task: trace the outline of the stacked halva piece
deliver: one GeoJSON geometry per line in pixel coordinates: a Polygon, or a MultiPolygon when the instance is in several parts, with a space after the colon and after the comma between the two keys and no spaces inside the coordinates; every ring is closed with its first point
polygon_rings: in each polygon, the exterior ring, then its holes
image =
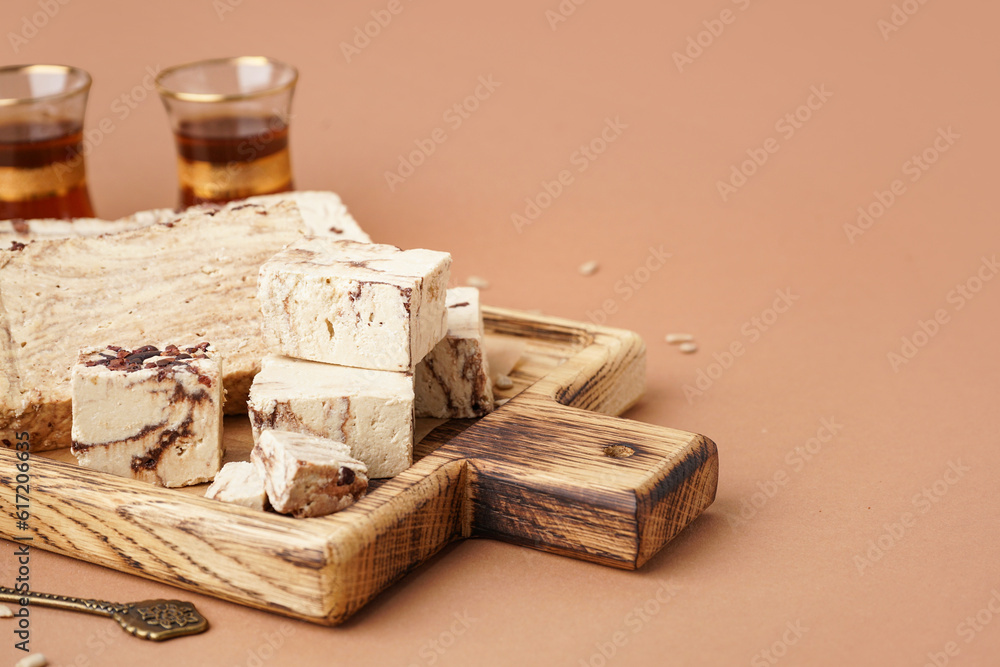
{"type": "Polygon", "coordinates": [[[367,480],[396,476],[413,463],[414,416],[477,417],[493,410],[493,399],[482,341],[482,322],[476,289],[447,289],[451,260],[447,253],[427,250],[402,250],[393,246],[314,237],[290,245],[262,265],[258,280],[258,300],[262,314],[264,342],[269,352],[251,386],[248,406],[255,444],[251,457],[253,468],[225,469],[207,496],[255,507],[259,503],[261,483],[272,508],[298,517],[322,515],[348,506],[367,490],[367,480]]]}

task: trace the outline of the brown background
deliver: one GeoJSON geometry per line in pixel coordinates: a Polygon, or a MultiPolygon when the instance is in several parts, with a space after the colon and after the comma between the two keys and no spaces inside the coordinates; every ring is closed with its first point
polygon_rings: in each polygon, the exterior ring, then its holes
{"type": "MultiPolygon", "coordinates": [[[[141,84],[147,68],[215,56],[265,52],[301,68],[291,139],[297,186],[339,191],[359,221],[380,241],[450,250],[459,281],[474,273],[493,281],[485,302],[581,319],[613,300],[609,324],[641,332],[649,345],[648,393],[629,417],[704,433],[718,442],[722,465],[718,499],[710,510],[640,572],[623,572],[488,541],[460,543],[386,593],[343,628],[319,628],[187,593],[211,619],[214,628],[204,636],[154,646],[126,636],[106,621],[35,610],[31,645],[59,665],[169,665],[772,664],[760,651],[774,649],[782,664],[923,664],[953,641],[951,665],[993,665],[1000,650],[1000,604],[998,460],[1000,279],[990,281],[960,308],[953,290],[997,252],[997,6],[977,0],[901,4],[918,11],[885,39],[878,24],[893,15],[892,1],[704,0],[682,3],[588,1],[553,30],[545,14],[560,3],[402,0],[403,9],[349,64],[339,47],[388,3],[243,0],[223,15],[211,0],[139,3],[122,0],[71,0],[15,54],[7,36],[0,45],[3,62],[70,62],[95,75],[87,127],[109,117],[115,125],[88,158],[97,213],[106,217],[175,203],[173,148],[162,106],[152,94],[122,119],[111,103],[141,84]],[[564,169],[579,146],[598,136],[607,117],[628,127],[532,224],[517,232],[510,217],[564,169]],[[438,126],[448,138],[403,184],[390,191],[384,174],[438,126]],[[724,202],[716,185],[771,136],[780,149],[724,202]],[[898,178],[906,190],[864,234],[850,242],[843,228],[898,178]],[[726,8],[734,20],[681,72],[672,57],[726,8]],[[949,320],[896,372],[887,357],[941,308],[949,320]],[[501,84],[457,130],[442,115],[475,90],[480,75],[501,84]],[[631,295],[614,287],[660,245],[673,256],[631,295]],[[932,145],[940,128],[960,137],[914,182],[904,164],[932,145]],[[832,94],[790,138],[774,124],[806,102],[814,85],[832,94]],[[785,288],[799,299],[754,341],[755,323],[785,288]],[[825,418],[843,426],[804,466],[796,463],[825,418]],[[696,333],[701,351],[685,357],[662,339],[677,330],[696,333]],[[746,351],[725,370],[712,358],[738,340],[746,351]],[[701,396],[685,397],[701,371],[717,376],[701,396]],[[754,499],[760,507],[743,524],[731,519],[754,499]],[[601,271],[586,279],[575,268],[593,258],[601,271]],[[677,591],[665,605],[655,600],[663,581],[677,591]],[[617,634],[622,644],[608,660],[599,653],[617,634]],[[881,537],[882,558],[858,565],[881,537]],[[936,503],[914,499],[937,482],[936,503]],[[276,653],[267,648],[267,635],[284,639],[276,653]],[[754,497],[776,474],[784,483],[754,497]],[[984,626],[963,625],[978,613],[984,626]]],[[[124,600],[180,595],[177,590],[42,552],[33,553],[31,579],[40,590],[124,600]]],[[[5,35],[40,10],[36,1],[6,0],[0,12],[5,35]]],[[[1,576],[9,582],[12,547],[4,543],[1,576]]],[[[13,655],[11,635],[2,630],[2,661],[13,655]]]]}

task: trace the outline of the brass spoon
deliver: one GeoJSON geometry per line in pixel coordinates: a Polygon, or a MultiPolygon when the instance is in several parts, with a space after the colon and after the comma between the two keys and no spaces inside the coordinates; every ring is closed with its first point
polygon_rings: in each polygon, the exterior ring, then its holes
{"type": "Polygon", "coordinates": [[[161,641],[187,635],[202,633],[208,629],[208,622],[191,603],[182,601],[157,599],[124,604],[88,599],[66,597],[34,592],[19,593],[14,589],[0,586],[0,602],[20,603],[24,598],[31,605],[88,613],[113,618],[129,633],[137,637],[154,641],[161,641]]]}

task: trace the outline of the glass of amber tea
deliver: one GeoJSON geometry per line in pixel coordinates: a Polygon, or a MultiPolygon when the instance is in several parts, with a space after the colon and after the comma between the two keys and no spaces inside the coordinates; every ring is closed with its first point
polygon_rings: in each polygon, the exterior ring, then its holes
{"type": "Polygon", "coordinates": [[[293,188],[288,146],[288,131],[291,103],[298,74],[294,67],[266,57],[247,56],[202,61],[166,69],[157,76],[157,86],[171,123],[177,146],[181,207],[207,203],[222,203],[251,196],[289,191],[293,188]]]}
{"type": "Polygon", "coordinates": [[[24,65],[0,67],[0,219],[61,218],[94,217],[86,180],[83,145],[83,122],[91,78],[87,72],[73,67],[53,65],[24,65]]]}

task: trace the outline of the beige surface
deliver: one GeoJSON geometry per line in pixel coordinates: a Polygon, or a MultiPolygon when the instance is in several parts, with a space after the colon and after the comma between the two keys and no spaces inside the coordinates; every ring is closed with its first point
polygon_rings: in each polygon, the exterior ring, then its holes
{"type": "MultiPolygon", "coordinates": [[[[649,391],[632,418],[705,433],[720,445],[719,499],[706,515],[638,573],[622,572],[488,541],[465,542],[414,573],[340,629],[318,628],[191,595],[214,625],[208,634],[159,646],[133,640],[105,621],[34,610],[31,644],[58,665],[321,665],[602,664],[600,651],[621,640],[608,664],[772,664],[760,653],[778,643],[779,664],[922,664],[951,647],[950,665],[989,665],[1000,651],[1000,611],[998,460],[1000,357],[996,350],[1000,280],[989,280],[971,300],[958,292],[1000,248],[995,222],[997,9],[984,2],[925,3],[901,28],[884,39],[877,24],[893,14],[893,2],[586,2],[553,30],[545,17],[559,2],[409,2],[349,64],[338,47],[388,2],[268,4],[243,0],[218,19],[223,0],[147,4],[91,0],[67,4],[6,62],[67,62],[87,68],[95,77],[87,128],[114,127],[89,157],[92,193],[101,217],[175,203],[172,142],[159,101],[147,98],[125,117],[120,95],[140,95],[146,69],[209,56],[264,52],[297,64],[302,72],[290,137],[297,186],[336,189],[376,241],[449,250],[458,280],[475,273],[492,281],[483,302],[583,319],[608,305],[608,323],[641,332],[649,345],[649,391]],[[735,20],[680,73],[671,55],[728,7],[735,20]],[[392,192],[383,174],[438,127],[445,141],[392,192]],[[715,184],[751,151],[775,149],[764,165],[724,202],[715,184]],[[852,244],[842,227],[899,179],[895,203],[852,244]],[[562,194],[519,234],[510,217],[566,169],[562,194]],[[909,362],[893,370],[888,359],[940,309],[947,320],[909,362]],[[582,174],[573,152],[617,118],[626,126],[582,174]],[[960,136],[915,182],[910,160],[949,127],[960,136]],[[832,94],[791,137],[783,117],[809,100],[812,86],[832,94]],[[687,357],[661,339],[672,330],[695,333],[700,351],[687,357]],[[728,521],[762,486],[774,492],[743,525],[728,521]],[[478,88],[485,101],[458,126],[452,107],[478,88]],[[881,536],[885,555],[859,573],[857,562],[881,536]],[[702,396],[684,397],[701,372],[713,374],[702,396]],[[736,342],[744,347],[728,369],[713,364],[736,342]],[[599,273],[582,278],[576,267],[595,258],[599,273]],[[640,290],[615,283],[638,272],[640,290]],[[775,293],[781,289],[797,297],[787,309],[775,293]]],[[[39,590],[122,599],[178,595],[173,589],[35,551],[31,579],[39,590]]],[[[5,34],[39,11],[35,1],[16,0],[0,8],[5,34]]],[[[12,579],[12,546],[4,543],[0,580],[12,579]]],[[[11,662],[11,635],[4,630],[0,661],[11,662]]]]}

